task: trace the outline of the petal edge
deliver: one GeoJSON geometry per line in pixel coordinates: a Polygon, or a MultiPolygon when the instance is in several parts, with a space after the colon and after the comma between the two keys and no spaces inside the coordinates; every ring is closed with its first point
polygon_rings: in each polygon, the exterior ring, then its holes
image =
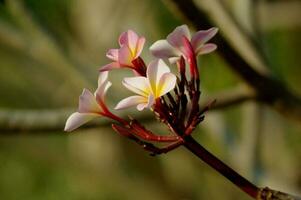
{"type": "Polygon", "coordinates": [[[93,114],[87,113],[89,114],[76,112],[72,114],[68,117],[68,118],[65,125],[64,131],[69,132],[70,132],[76,129],[82,125],[86,123],[94,118],[95,118],[99,115],[95,114],[93,114]]]}
{"type": "Polygon", "coordinates": [[[118,110],[123,109],[129,108],[130,107],[135,106],[142,103],[147,103],[147,99],[145,97],[139,96],[135,95],[137,96],[131,96],[121,100],[115,107],[114,109],[118,110]]]}

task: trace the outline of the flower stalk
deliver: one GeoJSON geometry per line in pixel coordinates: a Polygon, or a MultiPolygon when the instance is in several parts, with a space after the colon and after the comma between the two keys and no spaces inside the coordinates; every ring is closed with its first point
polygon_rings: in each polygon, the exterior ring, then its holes
{"type": "Polygon", "coordinates": [[[183,145],[190,151],[202,160],[221,174],[234,184],[251,197],[255,198],[256,199],[260,190],[259,188],[239,174],[234,170],[228,166],[212,154],[201,145],[194,140],[191,136],[187,136],[184,140],[184,141],[183,145]]]}

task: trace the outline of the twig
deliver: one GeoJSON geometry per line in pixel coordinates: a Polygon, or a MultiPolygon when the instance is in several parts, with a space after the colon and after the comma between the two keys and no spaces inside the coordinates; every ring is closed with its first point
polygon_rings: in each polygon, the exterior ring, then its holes
{"type": "MultiPolygon", "coordinates": [[[[77,109],[69,109],[65,109],[43,110],[0,110],[0,134],[7,134],[7,135],[24,133],[31,134],[40,134],[38,133],[44,134],[47,130],[46,134],[50,133],[55,133],[55,131],[59,131],[59,132],[63,131],[67,117],[77,109]]],[[[90,128],[100,126],[109,126],[112,122],[106,119],[103,120],[95,121],[83,127],[86,128],[90,128]]],[[[134,115],[142,121],[153,119],[148,115],[144,115],[134,115]]]]}
{"type": "MultiPolygon", "coordinates": [[[[22,132],[28,132],[37,133],[43,131],[59,131],[63,130],[64,125],[67,118],[76,108],[71,109],[65,108],[66,109],[42,110],[16,110],[4,109],[0,110],[0,134],[5,134],[13,132],[16,134],[22,132]]],[[[206,106],[210,102],[215,99],[218,99],[214,106],[210,108],[210,111],[221,109],[237,105],[246,101],[253,100],[257,97],[254,94],[240,87],[234,89],[214,94],[202,101],[202,108],[206,106]]],[[[100,120],[83,127],[84,128],[90,128],[100,126],[106,126],[112,123],[107,120],[100,120]]],[[[153,116],[149,115],[142,115],[136,116],[141,121],[148,121],[153,120],[153,116]]]]}
{"type": "Polygon", "coordinates": [[[257,97],[255,93],[249,89],[245,87],[241,86],[237,86],[239,87],[228,89],[229,90],[224,90],[215,94],[212,94],[209,98],[205,98],[206,100],[202,102],[203,107],[209,102],[213,100],[217,100],[216,101],[213,106],[209,109],[211,110],[217,110],[226,108],[243,103],[244,102],[252,100],[256,100],[257,97]]]}

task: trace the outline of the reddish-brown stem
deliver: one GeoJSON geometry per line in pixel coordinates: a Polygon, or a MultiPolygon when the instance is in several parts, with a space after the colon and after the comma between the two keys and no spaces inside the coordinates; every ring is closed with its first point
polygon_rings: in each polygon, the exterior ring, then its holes
{"type": "Polygon", "coordinates": [[[125,125],[129,124],[128,123],[127,121],[119,117],[111,112],[103,101],[103,100],[100,99],[98,102],[103,110],[103,111],[102,115],[111,119],[117,121],[122,124],[125,125]]]}
{"type": "Polygon", "coordinates": [[[148,141],[165,142],[174,142],[180,140],[178,139],[182,139],[179,136],[175,135],[159,135],[152,132],[144,128],[137,120],[133,119],[132,120],[129,125],[131,127],[132,131],[132,133],[140,138],[148,141]]]}
{"type": "Polygon", "coordinates": [[[200,86],[199,73],[195,53],[190,41],[184,35],[183,38],[183,43],[185,47],[186,53],[185,55],[190,68],[191,79],[190,82],[187,87],[189,89],[189,93],[191,104],[191,108],[189,116],[187,121],[186,128],[191,127],[191,126],[198,117],[197,114],[199,111],[199,104],[198,104],[200,93],[200,89],[199,84],[200,86]]]}
{"type": "Polygon", "coordinates": [[[117,116],[110,112],[105,112],[103,115],[107,117],[120,123],[124,125],[128,125],[128,122],[125,120],[117,116]]]}
{"type": "Polygon", "coordinates": [[[180,75],[180,80],[178,83],[178,89],[176,94],[177,96],[177,102],[179,103],[178,107],[179,113],[179,122],[183,123],[182,127],[185,127],[185,119],[187,104],[187,98],[185,94],[185,86],[187,83],[186,76],[185,61],[182,55],[180,59],[177,63],[178,70],[180,75]]]}
{"type": "Polygon", "coordinates": [[[136,73],[141,76],[146,76],[146,65],[142,58],[140,57],[136,58],[136,59],[132,61],[132,63],[134,67],[131,69],[135,70],[136,73]]]}
{"type": "Polygon", "coordinates": [[[249,181],[243,177],[216,157],[208,151],[202,146],[194,140],[191,136],[188,136],[184,138],[184,143],[183,145],[194,154],[210,166],[216,170],[234,184],[250,196],[256,199],[259,192],[260,192],[260,188],[259,188],[249,181]]]}
{"type": "MultiPolygon", "coordinates": [[[[190,84],[190,94],[191,108],[189,116],[187,121],[186,128],[190,127],[194,120],[196,116],[199,111],[199,101],[200,95],[199,80],[199,76],[193,76],[190,84]]],[[[198,75],[198,71],[196,61],[194,57],[188,59],[189,65],[193,67],[190,68],[195,68],[196,71],[195,71],[198,75]]]]}

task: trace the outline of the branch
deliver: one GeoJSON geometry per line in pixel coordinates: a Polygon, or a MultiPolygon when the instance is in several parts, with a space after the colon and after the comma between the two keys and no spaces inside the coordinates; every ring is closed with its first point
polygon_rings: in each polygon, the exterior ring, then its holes
{"type": "MultiPolygon", "coordinates": [[[[256,91],[258,97],[257,100],[269,105],[276,109],[280,113],[301,123],[301,99],[288,89],[284,83],[265,73],[261,71],[254,69],[231,45],[223,35],[219,35],[213,40],[219,47],[218,53],[229,63],[229,67],[234,71],[250,86],[256,91]]],[[[167,0],[192,24],[197,29],[206,29],[215,25],[208,17],[204,10],[200,9],[192,0],[167,0]]]]}
{"type": "MultiPolygon", "coordinates": [[[[70,109],[64,108],[66,109],[44,110],[0,110],[0,134],[11,134],[11,132],[17,133],[22,132],[26,132],[37,133],[44,131],[54,132],[55,131],[62,131],[64,127],[66,120],[70,114],[76,110],[76,108],[70,109]]],[[[241,87],[239,87],[234,89],[227,91],[220,92],[209,97],[201,103],[201,107],[205,107],[210,101],[217,99],[217,103],[215,103],[213,107],[210,108],[210,111],[224,108],[232,106],[237,105],[246,101],[256,99],[256,95],[250,92],[241,87]]],[[[102,126],[107,126],[111,124],[111,121],[105,120],[100,120],[88,124],[82,128],[90,128],[102,126]]],[[[140,114],[140,115],[135,114],[135,118],[139,119],[139,121],[148,121],[153,120],[153,116],[151,115],[140,114]]],[[[127,115],[123,115],[122,118],[127,118],[127,115]]]]}
{"type": "MultiPolygon", "coordinates": [[[[64,108],[66,109],[42,110],[0,110],[0,134],[10,135],[11,134],[19,134],[20,132],[28,134],[42,134],[46,131],[50,133],[55,133],[55,131],[61,132],[64,129],[65,123],[69,115],[74,112],[77,108],[71,109],[64,108]]],[[[106,119],[100,119],[86,125],[82,128],[90,128],[104,126],[108,126],[112,124],[112,122],[106,119]]],[[[152,116],[140,114],[140,115],[135,114],[135,117],[142,121],[150,120],[152,116]]],[[[126,118],[128,116],[124,115],[120,117],[126,118]]]]}
{"type": "Polygon", "coordinates": [[[257,98],[256,94],[254,92],[247,88],[242,86],[237,86],[239,87],[228,89],[229,90],[224,90],[215,94],[213,94],[204,101],[203,100],[201,104],[202,106],[200,107],[203,107],[209,102],[216,100],[216,103],[209,109],[212,110],[218,110],[226,108],[243,103],[247,101],[254,100],[258,99],[257,98]]]}
{"type": "Polygon", "coordinates": [[[70,109],[66,109],[44,110],[14,110],[4,109],[0,111],[0,134],[5,134],[8,132],[16,132],[16,131],[20,132],[31,131],[35,132],[42,131],[54,131],[63,130],[64,124],[68,116],[73,111],[70,109]]]}

